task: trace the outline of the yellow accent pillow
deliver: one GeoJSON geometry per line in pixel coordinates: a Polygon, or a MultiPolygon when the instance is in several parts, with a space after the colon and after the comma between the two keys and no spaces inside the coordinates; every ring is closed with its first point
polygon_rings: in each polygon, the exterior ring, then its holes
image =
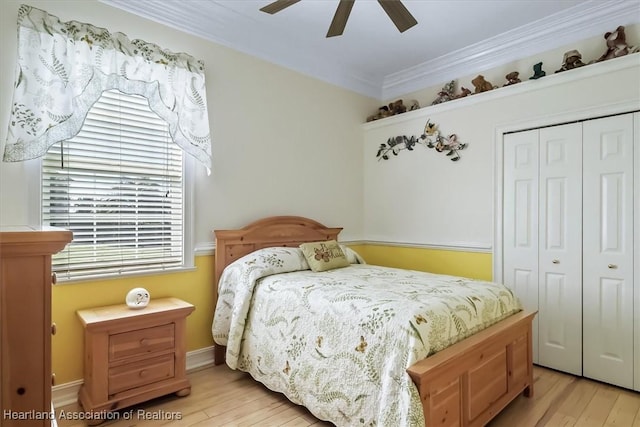
{"type": "Polygon", "coordinates": [[[317,272],[324,271],[336,268],[345,267],[350,264],[346,256],[337,241],[333,240],[329,240],[327,241],[323,241],[307,243],[304,243],[299,246],[303,253],[312,271],[317,272]]]}

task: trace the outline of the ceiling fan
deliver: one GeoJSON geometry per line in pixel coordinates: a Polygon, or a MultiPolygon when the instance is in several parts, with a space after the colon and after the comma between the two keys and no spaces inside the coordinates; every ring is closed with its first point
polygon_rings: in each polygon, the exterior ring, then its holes
{"type": "MultiPolygon", "coordinates": [[[[416,20],[401,2],[400,0],[378,0],[379,3],[400,32],[403,32],[417,24],[416,20]]],[[[326,37],[332,37],[342,35],[355,0],[340,0],[327,34],[326,37]]],[[[277,0],[259,9],[262,11],[270,14],[274,14],[300,1],[301,0],[277,0]]]]}

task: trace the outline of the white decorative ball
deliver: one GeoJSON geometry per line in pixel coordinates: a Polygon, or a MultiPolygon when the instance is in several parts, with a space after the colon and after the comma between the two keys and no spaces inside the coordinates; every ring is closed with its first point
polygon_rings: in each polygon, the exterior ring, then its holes
{"type": "Polygon", "coordinates": [[[130,290],[126,296],[126,303],[128,307],[136,309],[145,307],[148,305],[150,298],[150,294],[146,289],[142,288],[135,288],[130,290]]]}

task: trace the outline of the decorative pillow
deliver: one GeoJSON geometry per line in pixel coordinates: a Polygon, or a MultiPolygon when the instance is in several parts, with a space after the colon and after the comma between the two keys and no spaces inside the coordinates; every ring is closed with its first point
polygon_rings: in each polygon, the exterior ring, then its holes
{"type": "Polygon", "coordinates": [[[344,253],[347,258],[348,262],[351,264],[366,264],[366,262],[363,257],[354,250],[349,247],[342,244],[340,244],[340,247],[344,253]]]}
{"type": "Polygon", "coordinates": [[[322,241],[301,244],[300,247],[311,269],[315,272],[325,271],[336,268],[345,267],[349,265],[349,261],[342,250],[339,244],[334,240],[330,240],[326,241],[322,241]]]}

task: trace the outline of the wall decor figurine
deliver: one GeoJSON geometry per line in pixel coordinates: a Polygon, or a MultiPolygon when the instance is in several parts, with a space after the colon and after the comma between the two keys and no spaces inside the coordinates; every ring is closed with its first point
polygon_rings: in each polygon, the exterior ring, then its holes
{"type": "Polygon", "coordinates": [[[420,109],[420,106],[418,101],[414,99],[410,101],[410,105],[409,110],[412,111],[419,109],[420,109]]]}
{"type": "Polygon", "coordinates": [[[542,69],[543,62],[539,62],[533,66],[534,75],[529,78],[530,79],[538,79],[545,76],[546,72],[542,69]]]}
{"type": "Polygon", "coordinates": [[[464,87],[461,87],[461,93],[455,95],[455,99],[457,99],[465,97],[471,94],[472,93],[471,90],[468,89],[464,87]]]}
{"type": "Polygon", "coordinates": [[[626,41],[625,28],[624,26],[620,26],[614,31],[605,33],[604,37],[606,41],[607,50],[602,56],[593,62],[599,62],[615,58],[640,51],[640,46],[629,46],[626,41]]]}
{"type": "Polygon", "coordinates": [[[384,106],[379,107],[378,112],[375,114],[367,117],[366,121],[368,122],[373,121],[387,117],[389,117],[391,114],[389,110],[388,106],[384,105],[384,106]]]}
{"type": "Polygon", "coordinates": [[[513,71],[506,75],[505,77],[507,81],[503,86],[503,87],[508,86],[522,82],[519,78],[519,72],[517,71],[513,71]]]}
{"type": "Polygon", "coordinates": [[[450,161],[458,161],[460,158],[459,151],[467,147],[468,143],[461,143],[458,139],[456,134],[452,134],[448,136],[441,135],[437,125],[428,119],[423,132],[420,136],[410,136],[412,137],[402,136],[390,137],[386,143],[382,143],[379,147],[376,156],[378,160],[390,160],[390,154],[397,156],[401,150],[413,151],[415,146],[419,144],[423,145],[428,148],[432,148],[439,152],[444,152],[446,156],[450,157],[450,161]]]}
{"type": "Polygon", "coordinates": [[[394,115],[401,114],[407,111],[407,107],[403,104],[403,101],[404,100],[400,99],[389,104],[389,109],[391,113],[391,115],[394,115]]]}
{"type": "Polygon", "coordinates": [[[582,62],[582,56],[578,50],[571,50],[564,53],[563,58],[563,63],[560,69],[556,70],[555,73],[557,73],[569,70],[580,67],[586,65],[586,64],[582,62]]]}
{"type": "Polygon", "coordinates": [[[495,88],[497,88],[491,84],[491,83],[485,80],[484,76],[480,75],[477,76],[477,77],[472,80],[472,84],[474,85],[476,94],[479,93],[489,91],[495,88]]]}
{"type": "Polygon", "coordinates": [[[437,98],[433,101],[431,105],[434,105],[449,101],[455,98],[454,91],[455,80],[453,80],[444,85],[442,89],[438,94],[437,98]]]}
{"type": "Polygon", "coordinates": [[[143,308],[147,306],[150,300],[150,295],[148,291],[144,288],[137,287],[130,290],[125,297],[125,301],[128,307],[134,309],[138,309],[143,308]]]}
{"type": "Polygon", "coordinates": [[[374,115],[367,117],[367,122],[374,121],[383,118],[403,113],[407,111],[407,107],[403,104],[403,100],[401,99],[390,103],[388,106],[386,105],[379,107],[378,112],[374,115]]]}

